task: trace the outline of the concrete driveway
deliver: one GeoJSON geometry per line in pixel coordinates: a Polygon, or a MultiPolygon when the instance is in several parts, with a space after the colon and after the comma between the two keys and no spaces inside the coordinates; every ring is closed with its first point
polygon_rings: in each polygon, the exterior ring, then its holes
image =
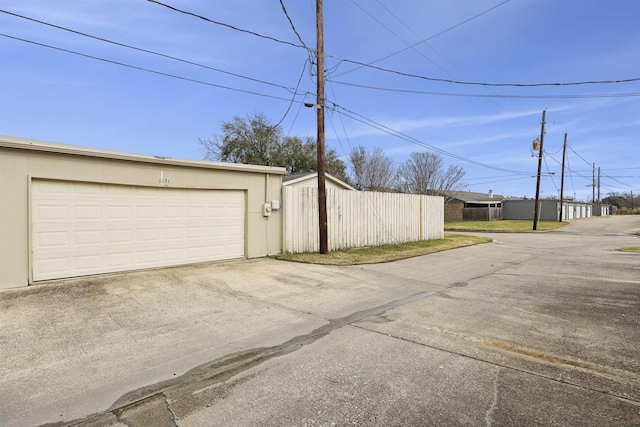
{"type": "Polygon", "coordinates": [[[630,233],[640,228],[640,216],[581,219],[558,231],[532,234],[489,234],[495,242],[386,264],[348,267],[329,267],[287,263],[266,259],[202,265],[57,282],[0,293],[0,424],[5,426],[56,425],[116,426],[311,425],[640,425],[640,255],[614,251],[621,246],[640,246],[640,238],[630,233]]]}

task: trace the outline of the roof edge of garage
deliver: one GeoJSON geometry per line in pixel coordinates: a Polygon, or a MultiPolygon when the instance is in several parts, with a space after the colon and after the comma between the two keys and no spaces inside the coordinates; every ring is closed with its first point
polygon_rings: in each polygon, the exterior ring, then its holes
{"type": "Polygon", "coordinates": [[[206,168],[224,170],[264,173],[270,173],[283,175],[286,174],[286,169],[282,167],[265,166],[230,163],[176,159],[166,157],[135,154],[70,145],[6,136],[0,136],[0,148],[7,148],[27,150],[74,155],[101,158],[132,161],[137,162],[206,168]]]}

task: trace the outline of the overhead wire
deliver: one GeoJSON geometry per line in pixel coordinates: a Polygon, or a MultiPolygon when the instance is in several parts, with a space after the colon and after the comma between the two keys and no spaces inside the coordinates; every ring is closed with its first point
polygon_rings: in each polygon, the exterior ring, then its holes
{"type": "Polygon", "coordinates": [[[418,50],[403,38],[387,26],[381,21],[354,0],[351,0],[351,2],[381,26],[396,37],[433,65],[441,70],[446,73],[449,73],[445,69],[429,58],[424,54],[418,50]]]}
{"type": "Polygon", "coordinates": [[[566,146],[573,152],[582,160],[591,167],[592,163],[588,161],[583,157],[569,145],[566,146]]]}
{"type": "MultiPolygon", "coordinates": [[[[342,130],[345,136],[349,149],[350,153],[353,150],[346,128],[342,119],[342,115],[338,115],[342,128],[342,130]]],[[[329,82],[329,86],[331,90],[333,98],[336,99],[335,91],[331,82],[329,82]]]]}
{"type": "MultiPolygon", "coordinates": [[[[480,182],[476,182],[470,185],[474,186],[481,185],[496,183],[514,181],[518,180],[531,179],[529,176],[523,176],[519,177],[507,178],[504,179],[488,181],[480,182]]],[[[465,180],[470,180],[470,178],[466,178],[465,180]]]]}
{"type": "Polygon", "coordinates": [[[302,109],[304,100],[303,101],[299,103],[298,109],[290,126],[288,131],[287,132],[286,136],[289,136],[296,122],[301,110],[302,109]]]}
{"type": "MultiPolygon", "coordinates": [[[[1,33],[0,36],[68,53],[87,58],[120,66],[167,77],[190,82],[239,92],[273,99],[289,101],[290,103],[295,102],[291,99],[222,85],[168,73],[128,64],[121,62],[86,54],[79,52],[29,40],[1,33]]],[[[414,138],[376,122],[344,107],[334,103],[334,107],[344,110],[341,114],[361,122],[395,136],[431,150],[459,160],[496,170],[509,173],[523,173],[486,164],[454,154],[418,140],[414,138]]]]}
{"type": "Polygon", "coordinates": [[[284,4],[283,0],[280,0],[280,4],[284,14],[288,20],[293,31],[296,35],[302,46],[308,50],[311,50],[305,43],[300,35],[296,29],[291,18],[288,13],[284,4]]]}
{"type": "Polygon", "coordinates": [[[191,16],[205,21],[213,24],[225,27],[230,29],[276,42],[282,44],[288,45],[293,47],[307,49],[307,47],[303,45],[299,45],[288,41],[283,40],[270,36],[265,35],[249,30],[244,29],[228,24],[208,18],[204,16],[169,5],[156,0],[146,0],[152,3],[162,6],[176,12],[191,16]]]}
{"type": "Polygon", "coordinates": [[[58,47],[21,38],[2,33],[0,33],[0,36],[47,48],[64,52],[83,57],[124,67],[150,73],[176,79],[223,89],[279,100],[290,101],[290,99],[282,97],[231,87],[195,79],[164,72],[142,67],[132,65],[117,61],[99,57],[63,48],[58,47]]]}
{"type": "MultiPolygon", "coordinates": [[[[422,37],[409,26],[386,6],[379,0],[375,1],[402,25],[419,39],[422,37]]],[[[430,49],[443,59],[450,65],[468,77],[474,79],[462,70],[444,55],[430,44],[425,42],[427,47],[430,49]]],[[[443,70],[448,74],[452,75],[442,67],[437,67],[443,70]]]]}
{"type": "Polygon", "coordinates": [[[546,159],[544,155],[542,157],[547,171],[552,183],[556,190],[557,191],[559,191],[559,189],[554,179],[554,173],[551,172],[546,159]]]}
{"type": "MultiPolygon", "coordinates": [[[[465,94],[441,93],[414,91],[404,91],[402,92],[421,93],[426,93],[431,95],[465,96],[489,98],[505,98],[509,97],[528,98],[543,98],[543,96],[509,95],[500,95],[494,93],[490,95],[484,94],[465,94]]],[[[350,1],[389,32],[415,50],[419,54],[434,65],[448,74],[449,73],[421,52],[416,49],[378,19],[360,5],[354,0],[350,1]]],[[[590,98],[617,97],[640,96],[640,93],[628,93],[624,94],[611,94],[583,95],[556,95],[553,97],[570,98],[590,98]]],[[[417,33],[414,31],[378,0],[377,3],[381,6],[392,16],[406,28],[417,36],[417,33]]],[[[400,92],[400,91],[387,88],[381,88],[354,84],[351,86],[362,87],[369,89],[395,91],[400,92]]],[[[545,157],[545,164],[553,185],[558,191],[558,187],[555,182],[553,174],[550,171],[545,157]]],[[[349,83],[335,81],[335,83],[349,85],[349,83]]],[[[331,83],[333,79],[328,79],[331,83]]],[[[444,59],[451,63],[445,57],[444,59]]]]}
{"type": "MultiPolygon", "coordinates": [[[[284,86],[225,71],[179,58],[117,42],[41,21],[6,11],[0,10],[2,12],[67,31],[124,47],[206,68],[238,77],[282,88],[294,94],[293,99],[289,99],[212,83],[136,66],[45,44],[5,34],[0,35],[9,38],[81,56],[92,59],[177,79],[239,92],[281,100],[290,101],[285,117],[290,110],[298,90],[301,78],[299,79],[296,88],[292,90],[284,86]]],[[[350,114],[340,113],[355,120],[359,120],[349,114],[358,115],[371,125],[372,123],[379,129],[396,136],[400,136],[404,139],[445,155],[482,166],[511,173],[521,173],[516,171],[495,167],[488,165],[450,153],[415,139],[371,120],[352,111],[344,109],[350,114]]],[[[435,79],[423,76],[414,76],[431,80],[462,84],[472,84],[488,86],[547,86],[615,83],[627,82],[640,80],[639,78],[620,80],[597,81],[565,83],[541,83],[529,84],[465,82],[446,79],[435,79]]],[[[191,15],[209,22],[278,42],[308,49],[297,32],[281,1],[281,5],[291,24],[294,31],[303,45],[301,46],[246,30],[206,18],[202,16],[173,7],[155,0],[147,0],[181,13],[191,15]]],[[[599,96],[634,96],[637,94],[605,94],[599,96]]],[[[570,147],[583,161],[588,162],[570,147]]],[[[401,74],[404,74],[393,70],[384,70],[401,74]]],[[[336,104],[339,109],[343,107],[336,104]]],[[[302,74],[306,67],[306,62],[302,74]]]]}
{"type": "MultiPolygon", "coordinates": [[[[350,1],[381,26],[391,33],[407,45],[411,47],[414,51],[447,74],[451,75],[448,71],[441,67],[436,63],[416,48],[411,46],[412,45],[387,26],[354,0],[350,1]]],[[[418,34],[379,0],[375,1],[403,26],[418,38],[421,38],[418,34]]],[[[496,98],[505,97],[491,91],[490,88],[484,88],[492,93],[490,95],[484,94],[456,94],[448,93],[446,95],[457,96],[472,96],[488,98],[496,98]]],[[[430,43],[426,43],[426,45],[437,53],[449,63],[455,67],[447,58],[431,47],[430,43]]],[[[372,87],[370,85],[367,89],[388,90],[392,90],[392,89],[372,87]]],[[[552,175],[550,174],[553,184],[557,187],[552,175]]],[[[365,87],[364,85],[360,85],[354,84],[353,86],[365,87]]],[[[435,92],[428,92],[429,95],[433,95],[435,92]]],[[[419,93],[419,91],[409,91],[413,93],[419,93]]],[[[444,93],[438,93],[438,95],[445,95],[444,93]]],[[[338,83],[349,84],[342,82],[336,82],[338,83]]]]}
{"type": "MultiPolygon", "coordinates": [[[[442,82],[460,85],[472,85],[492,87],[529,87],[562,86],[587,85],[626,83],[640,81],[640,77],[629,78],[625,79],[617,79],[590,81],[566,82],[542,83],[496,83],[464,81],[431,77],[425,76],[374,66],[375,61],[369,63],[365,63],[353,60],[338,58],[325,54],[325,57],[335,58],[342,62],[351,63],[384,72],[391,73],[402,76],[420,79],[428,81],[442,82]]],[[[219,25],[238,31],[280,43],[303,49],[310,51],[305,46],[263,35],[256,32],[240,28],[235,26],[210,19],[201,15],[174,7],[156,0],[146,0],[152,3],[162,6],[174,11],[201,19],[214,24],[219,25]]],[[[506,0],[501,3],[473,17],[466,20],[412,46],[422,43],[453,29],[498,7],[509,2],[511,0],[506,0]]],[[[396,54],[411,48],[410,46],[396,54]]]]}
{"type": "MultiPolygon", "coordinates": [[[[286,117],[292,106],[298,93],[298,91],[308,60],[304,63],[302,72],[295,88],[289,88],[283,85],[278,84],[236,73],[223,70],[192,61],[150,50],[115,41],[58,25],[4,10],[0,10],[0,12],[37,23],[78,35],[129,49],[153,55],[199,67],[255,82],[280,88],[287,90],[293,94],[287,110],[282,118],[275,127],[279,126],[286,117]]],[[[292,26],[294,32],[300,37],[295,29],[286,11],[284,4],[281,5],[292,26]]],[[[301,38],[300,41],[304,44],[301,38]]]]}
{"type": "Polygon", "coordinates": [[[340,113],[352,119],[384,132],[422,147],[446,156],[483,167],[503,172],[515,174],[528,174],[528,172],[516,171],[504,168],[497,167],[480,162],[452,153],[445,150],[419,140],[371,119],[345,107],[332,102],[335,108],[340,109],[340,113]]]}
{"type": "MultiPolygon", "coordinates": [[[[346,74],[371,65],[389,58],[399,54],[414,47],[433,39],[471,21],[503,5],[509,2],[511,0],[506,0],[482,12],[471,17],[435,34],[414,44],[396,52],[379,59],[372,61],[367,64],[363,63],[358,63],[359,67],[344,72],[337,75],[338,76],[346,74]]],[[[342,62],[346,61],[339,58],[335,58],[342,62]]]]}
{"type": "Polygon", "coordinates": [[[359,88],[372,90],[421,95],[438,96],[461,97],[492,98],[517,99],[579,99],[602,98],[611,98],[634,97],[640,96],[640,92],[616,93],[592,94],[577,94],[555,95],[526,95],[504,94],[497,94],[493,93],[487,94],[443,92],[426,91],[410,89],[388,88],[335,80],[327,77],[326,81],[336,84],[359,88]]]}
{"type": "Polygon", "coordinates": [[[284,120],[287,116],[294,102],[296,97],[298,94],[298,90],[306,69],[306,66],[309,61],[308,59],[304,62],[302,70],[297,83],[290,102],[288,107],[282,118],[280,120],[274,127],[278,127],[284,120]]]}
{"type": "MultiPolygon", "coordinates": [[[[578,176],[588,180],[591,181],[592,177],[584,175],[579,171],[578,171],[571,169],[569,165],[565,165],[565,171],[568,171],[578,176]]],[[[551,155],[548,155],[548,157],[559,165],[562,165],[562,162],[551,155]]]]}
{"type": "Polygon", "coordinates": [[[340,61],[356,64],[379,71],[396,75],[434,82],[440,82],[461,85],[496,87],[547,87],[551,86],[555,87],[566,86],[591,85],[602,84],[614,84],[635,82],[640,81],[640,77],[636,77],[623,79],[597,80],[590,81],[539,83],[495,83],[485,82],[463,81],[450,79],[431,77],[385,68],[348,59],[343,59],[340,61]]]}
{"type": "Polygon", "coordinates": [[[573,180],[573,175],[571,172],[569,156],[568,154],[566,157],[566,164],[568,169],[570,173],[568,174],[569,176],[569,181],[570,181],[574,196],[574,198],[576,197],[576,193],[575,186],[573,180]]]}
{"type": "Polygon", "coordinates": [[[289,90],[291,89],[282,85],[243,75],[223,70],[192,61],[150,50],[115,41],[75,30],[54,24],[29,17],[4,10],[0,10],[0,12],[51,27],[85,37],[122,47],[173,60],[218,72],[259,83],[289,90]]]}
{"type": "Polygon", "coordinates": [[[625,183],[617,179],[606,174],[601,171],[601,175],[613,180],[614,181],[618,183],[627,187],[627,189],[631,188],[636,189],[640,189],[640,186],[636,186],[625,183]]]}

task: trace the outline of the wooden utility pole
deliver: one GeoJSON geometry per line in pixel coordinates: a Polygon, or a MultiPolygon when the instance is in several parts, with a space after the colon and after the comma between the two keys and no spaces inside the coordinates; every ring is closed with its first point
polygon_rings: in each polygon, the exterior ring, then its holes
{"type": "Polygon", "coordinates": [[[543,110],[542,117],[541,130],[539,151],[538,160],[537,182],[536,189],[536,193],[534,210],[533,227],[533,231],[537,230],[538,221],[539,213],[539,202],[540,186],[543,155],[543,143],[545,131],[544,130],[545,126],[545,122],[546,110],[543,110]]]}
{"type": "Polygon", "coordinates": [[[600,167],[598,167],[598,173],[597,184],[598,188],[597,197],[598,208],[600,209],[601,200],[600,189],[600,182],[601,176],[600,167]]]}
{"type": "Polygon", "coordinates": [[[319,228],[320,254],[328,254],[328,248],[327,212],[326,199],[325,166],[325,125],[324,110],[325,106],[324,85],[324,48],[323,25],[323,0],[316,0],[317,44],[316,56],[317,66],[317,101],[316,105],[317,113],[317,167],[318,189],[319,215],[319,228]]]}
{"type": "Polygon", "coordinates": [[[567,141],[567,133],[565,133],[564,136],[563,154],[562,161],[561,182],[560,193],[560,203],[559,222],[563,222],[563,199],[564,181],[565,165],[565,161],[567,141]]]}
{"type": "Polygon", "coordinates": [[[595,163],[593,163],[592,166],[592,203],[594,203],[596,202],[595,197],[595,190],[596,186],[595,175],[595,163]]]}

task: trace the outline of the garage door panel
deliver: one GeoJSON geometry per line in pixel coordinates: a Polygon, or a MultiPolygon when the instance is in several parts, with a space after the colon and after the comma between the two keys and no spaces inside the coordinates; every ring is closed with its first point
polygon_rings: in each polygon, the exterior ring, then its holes
{"type": "Polygon", "coordinates": [[[82,205],[80,206],[75,206],[74,211],[73,219],[77,221],[86,220],[91,221],[95,220],[102,219],[102,206],[98,205],[82,205]]]}
{"type": "Polygon", "coordinates": [[[71,259],[75,263],[74,268],[75,270],[80,271],[90,272],[100,268],[103,263],[102,258],[102,254],[98,255],[93,255],[70,257],[67,259],[71,259]]]}
{"type": "Polygon", "coordinates": [[[64,273],[69,270],[69,264],[67,258],[61,257],[55,258],[54,257],[37,261],[36,267],[39,272],[44,275],[48,275],[52,277],[55,277],[64,273]]]}
{"type": "Polygon", "coordinates": [[[153,220],[159,218],[160,214],[159,213],[159,207],[151,205],[144,206],[136,206],[135,217],[136,219],[153,220]]]}
{"type": "Polygon", "coordinates": [[[34,180],[32,186],[32,254],[33,280],[41,280],[182,264],[244,257],[244,195],[243,191],[217,190],[200,190],[136,187],[86,183],[34,180]]]}
{"type": "Polygon", "coordinates": [[[69,217],[69,210],[66,206],[62,206],[57,204],[48,203],[38,206],[38,209],[34,211],[35,218],[41,221],[67,221],[69,217]]]}

